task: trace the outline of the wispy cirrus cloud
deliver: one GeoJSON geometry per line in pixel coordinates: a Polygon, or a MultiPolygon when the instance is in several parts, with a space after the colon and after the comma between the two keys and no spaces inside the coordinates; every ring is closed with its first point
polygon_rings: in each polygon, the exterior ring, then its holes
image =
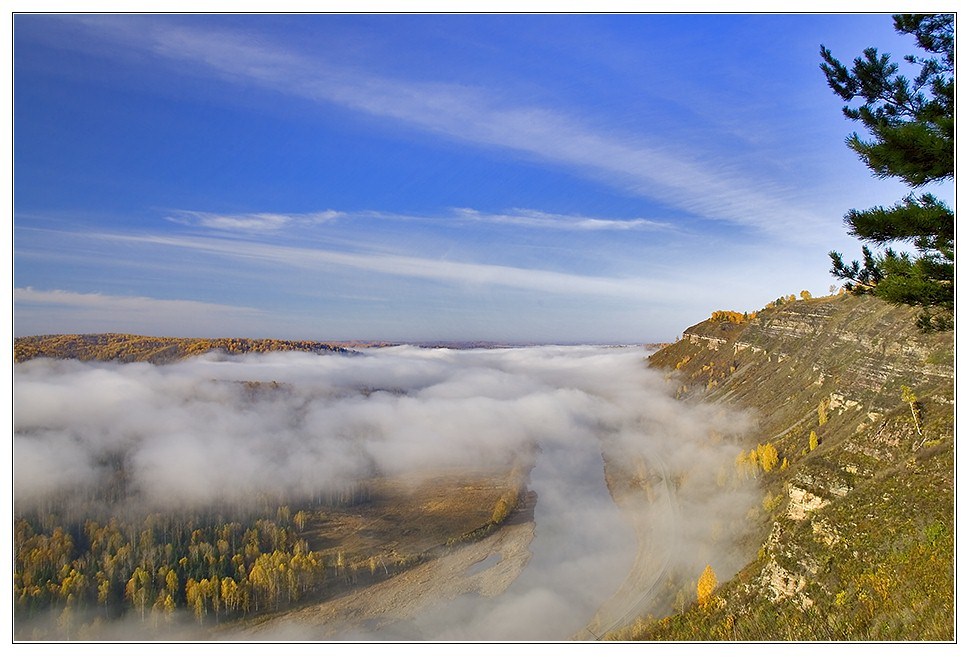
{"type": "Polygon", "coordinates": [[[548,270],[391,254],[369,250],[349,252],[326,249],[272,244],[247,240],[210,237],[142,235],[103,233],[78,236],[108,241],[181,249],[243,261],[256,262],[312,271],[355,270],[385,275],[400,279],[417,279],[459,286],[493,286],[563,295],[623,298],[641,301],[678,301],[689,293],[689,285],[658,280],[584,275],[548,270]]]}
{"type": "Polygon", "coordinates": [[[251,324],[265,319],[268,315],[263,311],[253,307],[227,305],[180,299],[163,299],[141,296],[124,296],[104,294],[99,292],[76,292],[58,289],[42,290],[29,287],[15,288],[13,296],[17,335],[72,332],[93,332],[164,333],[175,335],[219,333],[227,325],[251,324]]]}
{"type": "Polygon", "coordinates": [[[814,226],[828,224],[831,218],[799,205],[798,192],[763,176],[757,179],[733,160],[710,161],[656,134],[624,134],[592,127],[586,122],[562,110],[524,104],[500,91],[459,84],[397,79],[334,64],[239,32],[193,28],[166,21],[132,21],[110,17],[83,18],[84,23],[97,27],[100,35],[112,35],[128,46],[147,50],[163,58],[197,64],[197,69],[237,82],[253,84],[280,92],[381,117],[458,141],[507,150],[562,167],[709,220],[723,220],[787,238],[810,234],[814,226]]]}
{"type": "Polygon", "coordinates": [[[243,232],[264,233],[275,232],[290,226],[310,226],[332,221],[343,214],[332,210],[310,213],[293,214],[279,213],[253,213],[231,214],[179,210],[166,217],[170,221],[184,225],[231,232],[243,232]]]}
{"type": "Polygon", "coordinates": [[[171,222],[188,226],[232,233],[276,233],[288,228],[310,228],[341,219],[357,219],[404,222],[449,223],[460,221],[550,230],[573,231],[677,230],[675,223],[641,218],[623,219],[549,213],[540,210],[516,208],[503,212],[494,213],[481,211],[471,208],[454,208],[449,211],[438,214],[406,214],[381,211],[362,211],[348,212],[329,209],[324,211],[309,213],[289,213],[265,212],[232,214],[182,210],[173,212],[165,218],[171,222]]]}
{"type": "Polygon", "coordinates": [[[471,221],[543,229],[583,231],[667,230],[673,230],[677,227],[672,223],[641,218],[627,219],[615,219],[559,214],[527,209],[515,209],[505,213],[487,213],[469,208],[455,208],[456,218],[471,221]]]}

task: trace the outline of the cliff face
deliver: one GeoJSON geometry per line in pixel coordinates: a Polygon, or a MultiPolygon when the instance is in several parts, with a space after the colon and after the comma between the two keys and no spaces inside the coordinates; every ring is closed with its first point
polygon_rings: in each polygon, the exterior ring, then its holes
{"type": "Polygon", "coordinates": [[[761,546],[752,546],[752,560],[737,577],[719,587],[713,602],[658,622],[642,623],[632,634],[639,639],[828,640],[951,640],[954,636],[954,333],[920,334],[914,326],[914,312],[870,298],[842,295],[793,303],[762,311],[750,319],[718,317],[687,328],[682,339],[650,356],[650,365],[668,370],[682,398],[700,398],[750,410],[759,424],[748,448],[770,445],[778,454],[778,463],[766,469],[756,453],[738,454],[738,476],[757,476],[765,494],[761,508],[750,510],[749,519],[760,527],[761,546]]]}
{"type": "Polygon", "coordinates": [[[761,411],[769,425],[775,416],[785,417],[789,414],[776,412],[787,405],[827,396],[837,411],[846,405],[882,413],[899,405],[901,385],[929,392],[952,404],[953,370],[953,333],[920,334],[913,325],[914,313],[907,309],[895,308],[870,297],[841,296],[794,302],[782,307],[763,311],[753,319],[740,323],[706,321],[685,330],[683,340],[651,356],[652,366],[674,368],[685,358],[690,359],[679,367],[689,388],[703,382],[709,399],[729,400],[761,411]]]}

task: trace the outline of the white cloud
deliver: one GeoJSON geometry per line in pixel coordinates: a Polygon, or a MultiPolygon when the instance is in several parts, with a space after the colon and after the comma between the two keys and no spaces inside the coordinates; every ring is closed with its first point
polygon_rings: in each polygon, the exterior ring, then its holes
{"type": "Polygon", "coordinates": [[[36,360],[16,365],[13,500],[19,512],[63,494],[77,513],[91,499],[97,513],[110,513],[99,490],[113,478],[103,467],[106,454],[126,465],[126,508],[170,509],[203,504],[246,507],[266,495],[297,503],[316,492],[376,473],[418,475],[446,468],[507,466],[512,456],[538,452],[528,485],[536,492],[534,551],[527,568],[501,598],[463,596],[412,620],[424,638],[439,640],[562,640],[583,627],[629,572],[636,547],[630,526],[611,499],[604,480],[603,450],[650,476],[654,502],[636,505],[642,524],[655,529],[652,549],[666,558],[668,574],[686,573],[691,580],[710,562],[722,578],[734,573],[747,559],[735,547],[751,527],[744,514],[759,499],[755,479],[717,485],[719,474],[733,471],[737,436],[752,426],[747,417],[717,407],[690,404],[674,399],[662,373],[643,367],[643,350],[635,348],[555,347],[461,351],[407,347],[366,350],[359,356],[276,353],[238,357],[203,357],[165,365],[36,360]],[[284,386],[254,393],[239,381],[276,381],[284,386]]]}
{"type": "Polygon", "coordinates": [[[266,313],[256,308],[209,303],[190,300],[172,300],[138,296],[117,296],[98,293],[81,293],[62,290],[38,290],[31,287],[14,289],[15,327],[17,335],[77,332],[112,332],[184,335],[220,334],[229,326],[254,326],[254,320],[266,319],[266,313]]]}
{"type": "Polygon", "coordinates": [[[294,227],[312,227],[339,219],[373,219],[387,221],[412,221],[450,223],[457,220],[550,230],[578,231],[677,230],[676,225],[670,222],[641,218],[621,219],[550,213],[535,209],[517,208],[498,213],[483,212],[472,208],[453,208],[449,213],[413,215],[381,211],[367,211],[347,212],[330,209],[318,212],[295,214],[269,212],[233,214],[180,210],[172,213],[167,219],[179,224],[229,232],[271,233],[294,227]]]}
{"type": "Polygon", "coordinates": [[[565,295],[622,297],[640,301],[679,301],[689,292],[689,285],[641,278],[618,278],[590,276],[545,270],[398,255],[373,252],[344,252],[315,248],[286,246],[209,237],[195,237],[107,234],[89,236],[112,241],[151,244],[192,250],[237,259],[271,262],[289,267],[322,270],[336,268],[349,268],[399,277],[429,280],[452,285],[487,286],[491,285],[565,295]]]}
{"type": "Polygon", "coordinates": [[[292,214],[280,213],[258,213],[226,214],[181,210],[166,218],[171,221],[180,224],[231,232],[244,232],[265,233],[278,231],[288,226],[298,225],[300,226],[315,225],[336,219],[342,214],[332,210],[313,213],[292,214]]]}
{"type": "Polygon", "coordinates": [[[234,81],[255,84],[281,92],[396,120],[455,140],[511,150],[578,171],[587,176],[706,218],[752,227],[790,240],[811,233],[813,226],[830,224],[831,217],[797,206],[798,190],[791,190],[741,170],[735,161],[707,162],[656,135],[619,134],[595,129],[563,111],[522,105],[497,90],[464,85],[386,78],[361,70],[337,67],[241,34],[225,31],[201,30],[166,22],[119,22],[117,18],[85,20],[103,35],[112,34],[131,46],[146,49],[165,58],[198,63],[210,71],[234,81]]]}
{"type": "Polygon", "coordinates": [[[485,213],[469,208],[457,208],[455,211],[458,219],[544,229],[584,231],[665,230],[675,229],[672,223],[640,218],[630,219],[611,219],[550,213],[529,209],[514,209],[510,212],[501,214],[485,213]]]}
{"type": "Polygon", "coordinates": [[[161,309],[176,312],[241,312],[260,313],[258,309],[186,300],[164,300],[138,296],[115,296],[98,293],[80,293],[61,290],[37,290],[29,286],[15,289],[14,297],[15,303],[41,305],[56,305],[72,307],[95,308],[101,310],[122,310],[134,312],[143,312],[161,309]]]}

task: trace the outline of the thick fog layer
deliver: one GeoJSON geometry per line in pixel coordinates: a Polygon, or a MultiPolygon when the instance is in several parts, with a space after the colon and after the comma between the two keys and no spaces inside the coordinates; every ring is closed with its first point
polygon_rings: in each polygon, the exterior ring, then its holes
{"type": "Polygon", "coordinates": [[[744,418],[710,406],[689,405],[674,399],[662,374],[648,369],[639,348],[549,347],[486,350],[435,350],[406,347],[366,350],[360,356],[281,353],[235,357],[215,354],[166,366],[36,360],[15,367],[15,505],[18,512],[73,491],[92,490],[124,465],[126,503],[160,510],[230,502],[241,505],[258,494],[300,496],[364,476],[447,467],[509,463],[514,455],[540,448],[529,486],[538,493],[533,563],[499,604],[472,609],[459,600],[417,623],[422,637],[495,638],[495,627],[505,627],[504,638],[568,638],[623,581],[637,549],[629,518],[621,514],[606,491],[601,453],[606,449],[650,483],[656,500],[637,511],[654,531],[649,545],[659,577],[677,566],[698,574],[708,561],[724,575],[742,564],[728,549],[754,500],[753,488],[731,480],[738,448],[736,437],[748,428],[744,418]]]}

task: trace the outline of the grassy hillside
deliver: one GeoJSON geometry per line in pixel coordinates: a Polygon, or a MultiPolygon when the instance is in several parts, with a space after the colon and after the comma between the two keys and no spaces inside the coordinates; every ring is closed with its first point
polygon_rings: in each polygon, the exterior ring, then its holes
{"type": "Polygon", "coordinates": [[[664,619],[645,618],[612,638],[652,640],[952,640],[954,635],[954,333],[921,334],[914,327],[914,312],[870,298],[842,295],[792,302],[762,311],[752,318],[723,312],[686,330],[682,339],[650,356],[650,365],[668,370],[683,398],[700,398],[750,410],[758,418],[758,428],[737,461],[738,476],[757,476],[765,494],[761,506],[748,512],[762,539],[743,571],[717,587],[704,604],[693,604],[664,619]]]}

